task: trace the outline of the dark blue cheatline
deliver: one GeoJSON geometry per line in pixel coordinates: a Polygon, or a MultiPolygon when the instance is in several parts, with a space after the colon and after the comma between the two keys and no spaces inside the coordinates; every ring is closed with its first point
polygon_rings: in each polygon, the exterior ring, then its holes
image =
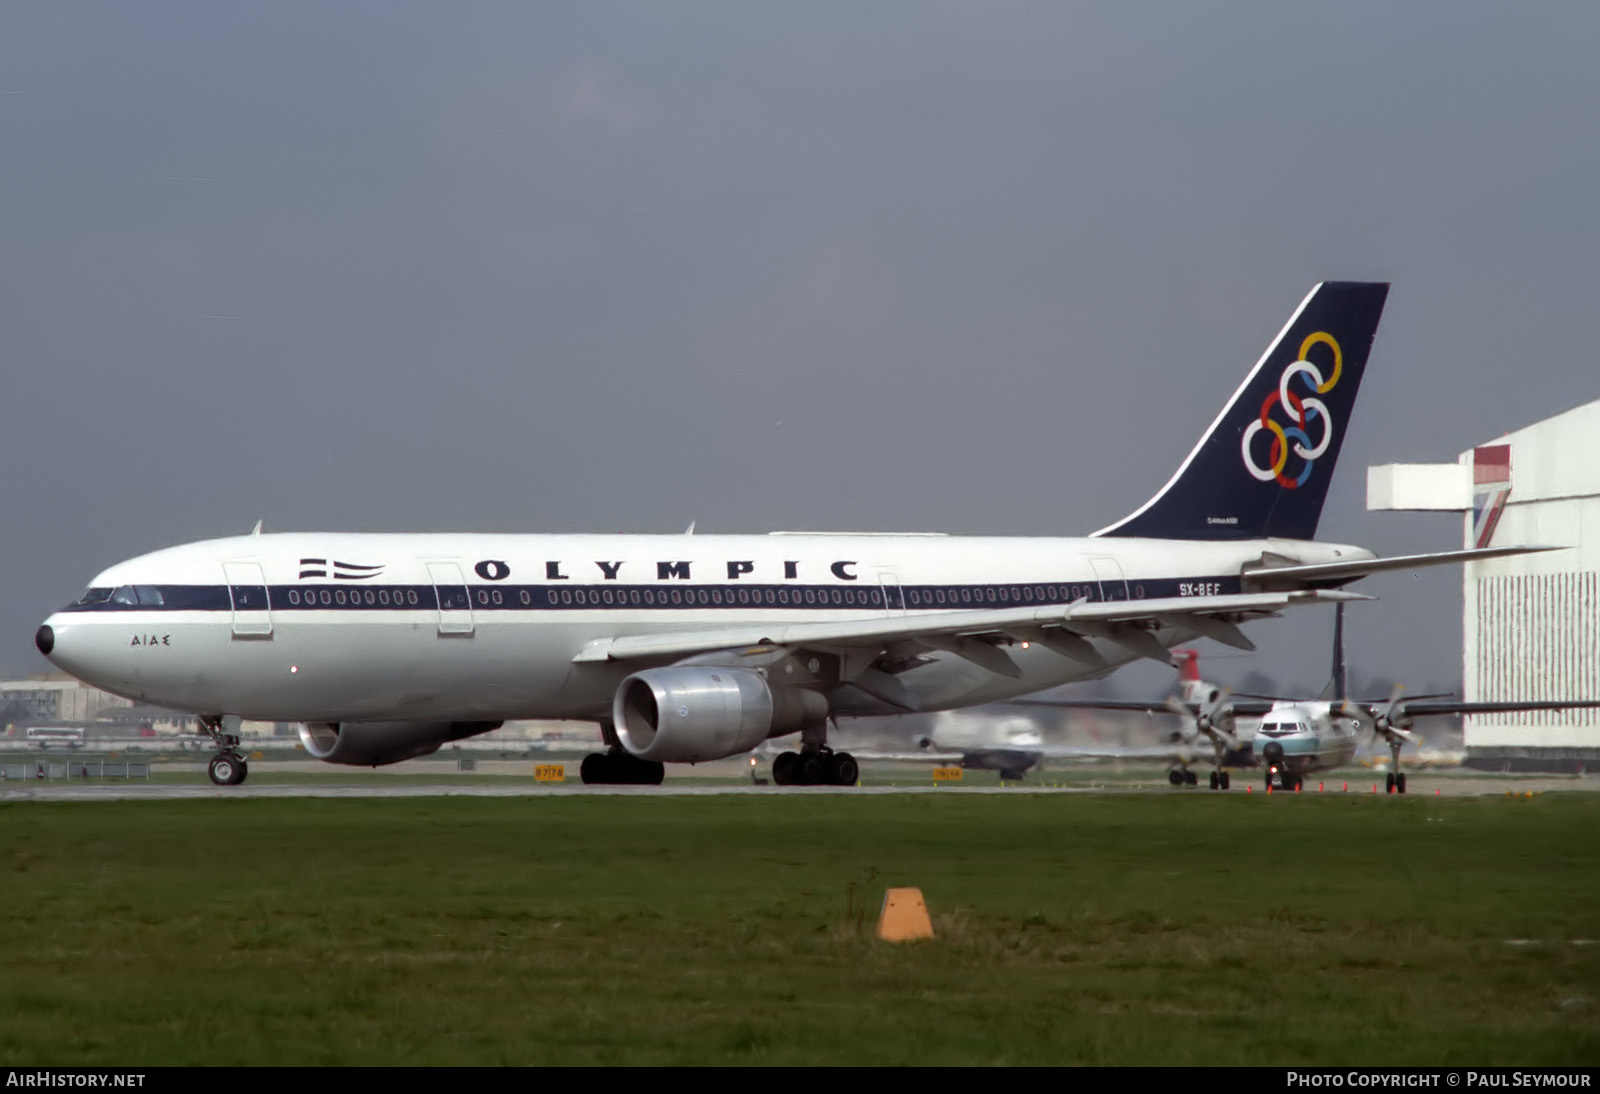
{"type": "Polygon", "coordinates": [[[1083,599],[1093,602],[1180,597],[1186,587],[1203,586],[1211,594],[1236,594],[1242,590],[1239,577],[1210,576],[1108,582],[1105,590],[1097,582],[880,586],[772,584],[664,585],[595,584],[587,585],[361,585],[299,584],[271,586],[229,586],[167,585],[154,587],[160,594],[160,604],[126,603],[127,598],[90,598],[62,609],[71,612],[260,610],[263,591],[270,600],[270,611],[414,611],[443,609],[480,611],[773,609],[862,611],[869,610],[950,611],[995,609],[1066,604],[1083,599]]]}

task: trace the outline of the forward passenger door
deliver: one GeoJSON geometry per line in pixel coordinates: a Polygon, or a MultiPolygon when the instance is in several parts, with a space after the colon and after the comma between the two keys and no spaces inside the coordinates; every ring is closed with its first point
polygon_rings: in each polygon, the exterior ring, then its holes
{"type": "Polygon", "coordinates": [[[232,633],[235,638],[270,638],[273,632],[267,588],[262,569],[257,561],[222,563],[229,592],[232,614],[232,633]]]}
{"type": "Polygon", "coordinates": [[[436,593],[438,608],[438,635],[443,636],[472,636],[475,629],[469,591],[465,583],[459,565],[454,562],[427,562],[427,568],[436,593]]]}

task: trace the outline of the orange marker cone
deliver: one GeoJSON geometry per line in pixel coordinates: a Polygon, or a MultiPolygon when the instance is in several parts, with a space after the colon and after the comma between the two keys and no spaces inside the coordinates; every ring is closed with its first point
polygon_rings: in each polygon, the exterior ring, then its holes
{"type": "Polygon", "coordinates": [[[1324,784],[1319,781],[1319,792],[1322,792],[1324,789],[1324,784]]]}
{"type": "Polygon", "coordinates": [[[1342,792],[1348,792],[1348,781],[1344,781],[1342,788],[1342,792]]]}
{"type": "Polygon", "coordinates": [[[1253,784],[1247,784],[1247,794],[1253,792],[1253,784]]]}
{"type": "Polygon", "coordinates": [[[877,930],[877,937],[886,941],[902,941],[933,938],[933,931],[923,895],[919,888],[891,888],[886,890],[877,930]]]}

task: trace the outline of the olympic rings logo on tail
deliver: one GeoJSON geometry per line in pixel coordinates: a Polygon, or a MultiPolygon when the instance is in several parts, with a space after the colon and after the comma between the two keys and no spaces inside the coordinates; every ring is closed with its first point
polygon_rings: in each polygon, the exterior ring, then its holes
{"type": "Polygon", "coordinates": [[[1307,336],[1300,347],[1298,359],[1287,366],[1280,378],[1279,387],[1264,400],[1258,418],[1250,422],[1242,434],[1241,448],[1244,465],[1253,477],[1264,482],[1276,481],[1280,486],[1291,489],[1298,488],[1308,480],[1316,460],[1326,452],[1332,439],[1334,427],[1328,408],[1318,396],[1330,391],[1338,384],[1342,371],[1342,351],[1337,341],[1328,332],[1318,331],[1307,336]],[[1332,351],[1332,371],[1325,380],[1319,368],[1306,358],[1310,350],[1317,344],[1325,345],[1332,351]],[[1257,434],[1264,430],[1271,434],[1272,440],[1266,467],[1259,466],[1252,452],[1252,444],[1257,434]],[[1272,414],[1276,407],[1282,407],[1290,420],[1286,426],[1273,419],[1272,414]],[[1287,472],[1291,451],[1299,460],[1298,474],[1292,477],[1287,472]],[[1311,435],[1314,423],[1319,433],[1318,442],[1313,446],[1311,435]],[[1301,391],[1292,390],[1298,378],[1301,391]]]}

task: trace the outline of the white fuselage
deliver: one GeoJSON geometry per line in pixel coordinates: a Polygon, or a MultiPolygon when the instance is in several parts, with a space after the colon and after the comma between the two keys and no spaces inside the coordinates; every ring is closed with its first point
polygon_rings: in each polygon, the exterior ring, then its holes
{"type": "MultiPolygon", "coordinates": [[[[806,534],[675,536],[294,533],[244,536],[178,546],[120,563],[97,576],[84,600],[50,616],[52,662],[93,685],[129,698],[201,714],[284,721],[331,722],[429,719],[604,718],[620,681],[642,664],[573,660],[586,645],[600,639],[748,624],[841,621],[1075,602],[1217,595],[1240,591],[1240,568],[1267,553],[1308,563],[1372,557],[1359,547],[1298,541],[1176,541],[1121,538],[1030,538],[806,534]]],[[[1025,694],[1105,672],[1035,643],[1008,649],[1022,675],[1013,680],[951,655],[930,652],[900,678],[925,710],[948,709],[1025,694]]],[[[838,715],[894,713],[884,702],[845,686],[828,698],[838,715]]],[[[1123,646],[1097,639],[1096,647],[1111,668],[1136,656],[1123,646]]],[[[1164,626],[1154,634],[1166,647],[1196,637],[1192,630],[1164,626]]]]}

